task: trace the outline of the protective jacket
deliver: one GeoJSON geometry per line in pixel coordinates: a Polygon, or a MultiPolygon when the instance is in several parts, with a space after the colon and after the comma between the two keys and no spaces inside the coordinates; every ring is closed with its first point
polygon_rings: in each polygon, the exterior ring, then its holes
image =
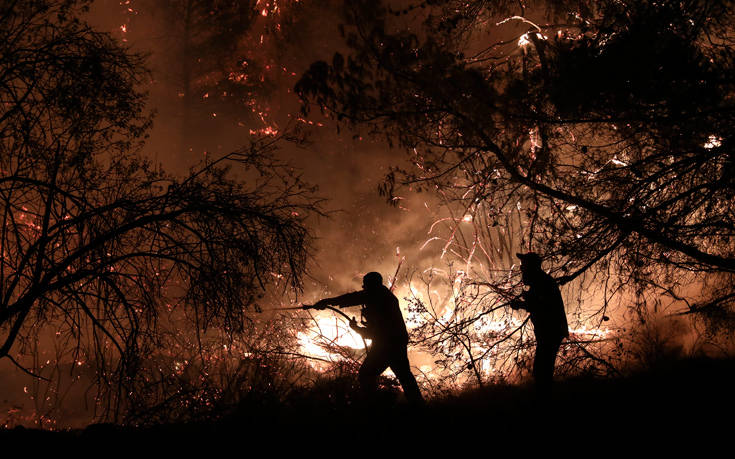
{"type": "Polygon", "coordinates": [[[366,329],[365,337],[373,340],[373,344],[399,345],[408,345],[408,335],[396,296],[387,288],[387,287],[381,286],[345,294],[328,300],[329,303],[341,307],[364,305],[363,318],[366,322],[366,329]]]}
{"type": "Polygon", "coordinates": [[[534,330],[537,340],[560,340],[568,335],[568,326],[562,297],[558,286],[553,277],[544,272],[538,272],[530,286],[530,289],[523,294],[525,301],[524,307],[530,314],[530,319],[534,326],[534,330]]]}

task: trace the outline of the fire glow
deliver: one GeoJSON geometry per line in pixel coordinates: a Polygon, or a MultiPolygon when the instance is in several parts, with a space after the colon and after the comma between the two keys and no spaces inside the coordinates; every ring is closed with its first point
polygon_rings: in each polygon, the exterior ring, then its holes
{"type": "MultiPolygon", "coordinates": [[[[359,334],[351,330],[347,321],[325,312],[319,312],[306,329],[298,333],[299,352],[308,359],[309,365],[316,371],[327,372],[333,364],[350,359],[362,360],[365,353],[365,344],[370,345],[370,340],[363,341],[359,334]]],[[[440,291],[434,289],[426,293],[412,284],[408,283],[398,287],[396,293],[401,298],[402,312],[409,331],[420,327],[426,323],[427,318],[408,311],[406,305],[409,298],[417,299],[425,304],[431,304],[430,294],[434,303],[438,303],[442,296],[440,291]]],[[[524,320],[516,315],[498,319],[486,316],[474,322],[471,327],[476,336],[498,337],[499,341],[524,325],[524,320]]],[[[471,345],[472,355],[482,356],[476,363],[484,378],[509,376],[507,369],[496,367],[495,359],[502,350],[498,343],[491,345],[479,340],[471,345]]],[[[615,330],[583,324],[569,329],[570,337],[567,346],[579,341],[589,342],[606,340],[615,335],[615,330]]],[[[452,299],[442,310],[437,322],[451,328],[457,321],[457,306],[452,299]]],[[[442,380],[446,373],[433,365],[419,365],[418,368],[425,379],[434,383],[442,380]]],[[[428,351],[420,346],[414,346],[409,348],[413,357],[420,357],[428,351]]],[[[451,298],[458,298],[456,281],[452,287],[451,298]]],[[[429,358],[436,357],[428,353],[429,358]]]]}
{"type": "Polygon", "coordinates": [[[326,371],[331,364],[345,359],[345,355],[330,351],[330,349],[340,348],[349,352],[357,352],[365,350],[365,343],[370,344],[370,340],[363,341],[359,334],[353,331],[345,320],[339,317],[335,317],[320,313],[320,315],[314,318],[311,326],[297,334],[300,352],[308,358],[309,365],[317,371],[326,371]]]}

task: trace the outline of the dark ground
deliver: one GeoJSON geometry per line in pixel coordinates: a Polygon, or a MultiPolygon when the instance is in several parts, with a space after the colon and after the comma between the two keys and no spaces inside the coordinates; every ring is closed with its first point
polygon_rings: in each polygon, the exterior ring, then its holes
{"type": "Polygon", "coordinates": [[[541,404],[534,401],[533,392],[529,386],[494,386],[432,401],[420,409],[412,408],[390,394],[384,400],[367,405],[361,404],[340,393],[344,384],[325,385],[293,397],[288,404],[258,400],[251,401],[223,419],[205,423],[173,424],[142,428],[94,425],[83,430],[52,432],[19,428],[0,431],[0,441],[75,452],[112,453],[184,452],[189,457],[194,451],[227,452],[238,457],[290,454],[343,457],[373,455],[392,457],[399,451],[434,457],[448,452],[451,456],[512,454],[524,456],[537,451],[550,456],[556,452],[566,456],[629,455],[696,452],[697,458],[717,449],[719,457],[732,457],[735,438],[733,415],[735,360],[692,359],[672,362],[619,379],[570,379],[557,383],[552,403],[541,404]]]}

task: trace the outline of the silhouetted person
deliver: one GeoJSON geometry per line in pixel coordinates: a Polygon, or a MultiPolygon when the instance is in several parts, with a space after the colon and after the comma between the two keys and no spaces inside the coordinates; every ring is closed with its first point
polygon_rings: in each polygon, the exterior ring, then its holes
{"type": "Polygon", "coordinates": [[[318,309],[322,309],[328,305],[333,305],[341,308],[359,305],[364,305],[363,316],[366,326],[361,328],[353,318],[349,325],[362,336],[373,341],[359,372],[359,381],[361,389],[367,397],[371,397],[376,393],[378,376],[389,367],[397,377],[403,388],[404,394],[409,401],[415,404],[423,404],[423,399],[415,379],[411,372],[407,354],[408,334],[399,306],[399,301],[389,289],[383,285],[382,276],[376,272],[370,272],[363,277],[363,290],[321,300],[314,305],[318,309]]]}
{"type": "Polygon", "coordinates": [[[533,368],[533,375],[538,397],[547,398],[551,395],[551,391],[556,357],[562,341],[568,334],[568,326],[562,297],[557,283],[553,277],[542,270],[540,256],[533,252],[525,254],[516,254],[521,261],[522,280],[529,289],[523,293],[523,299],[514,300],[511,304],[511,308],[527,310],[530,314],[530,319],[534,326],[534,331],[537,342],[533,368]]]}

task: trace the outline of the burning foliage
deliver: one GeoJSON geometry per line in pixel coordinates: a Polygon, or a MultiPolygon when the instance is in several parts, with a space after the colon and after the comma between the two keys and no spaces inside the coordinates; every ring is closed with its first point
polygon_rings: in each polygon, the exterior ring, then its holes
{"type": "MultiPolygon", "coordinates": [[[[356,267],[326,281],[304,277],[320,206],[312,188],[275,152],[284,140],[303,140],[293,127],[349,126],[358,145],[369,133],[406,152],[379,189],[420,230],[384,251],[383,213],[369,221],[367,200],[357,201],[341,231],[365,234],[326,238],[363,244],[373,270],[383,272],[403,304],[423,389],[436,396],[472,386],[501,390],[527,377],[534,343],[528,321],[508,306],[523,290],[514,253],[534,250],[544,255],[544,266],[563,287],[571,336],[562,346],[556,374],[619,377],[632,361],[643,367],[688,353],[732,350],[733,303],[732,126],[732,7],[728,2],[582,1],[497,2],[438,0],[419,2],[345,1],[341,40],[315,45],[302,37],[301,16],[320,8],[316,1],[125,0],[113,34],[128,45],[143,42],[157,53],[152,72],[144,70],[142,57],[79,19],[90,1],[24,0],[0,7],[0,194],[3,216],[0,276],[0,355],[40,377],[25,386],[35,405],[35,423],[54,428],[69,397],[90,403],[98,419],[118,419],[134,425],[221,417],[232,409],[307,398],[348,409],[354,405],[354,375],[367,347],[342,319],[325,313],[258,312],[293,304],[304,286],[309,298],[360,276],[356,267]],[[144,90],[150,90],[166,126],[153,140],[185,174],[175,177],[145,159],[143,142],[151,131],[144,90]],[[308,71],[285,48],[328,47],[332,60],[315,62],[308,71]],[[66,374],[91,392],[73,395],[61,381],[66,374]],[[299,76],[295,91],[303,100],[304,113],[295,114],[291,88],[299,76]],[[212,154],[235,142],[248,145],[228,154],[212,154]],[[312,101],[330,121],[312,116],[312,101]]],[[[11,406],[8,423],[29,422],[11,406]]],[[[347,145],[340,136],[329,149],[347,145]]]]}
{"type": "Polygon", "coordinates": [[[298,289],[306,266],[310,237],[303,221],[310,212],[320,212],[312,188],[303,183],[289,166],[273,158],[279,138],[266,137],[234,152],[202,162],[183,178],[169,175],[141,157],[138,151],[151,119],[143,110],[145,100],[139,86],[145,74],[141,58],[78,19],[85,2],[21,1],[4,6],[0,12],[2,24],[0,140],[0,211],[3,215],[0,236],[0,325],[3,335],[0,355],[24,368],[58,346],[55,358],[26,370],[40,378],[53,375],[55,365],[91,368],[88,377],[94,385],[94,409],[99,417],[118,419],[130,409],[156,404],[172,396],[165,381],[187,372],[182,368],[167,369],[166,357],[181,362],[189,358],[202,374],[217,353],[204,357],[203,333],[214,329],[230,339],[243,334],[255,340],[251,315],[262,297],[271,287],[298,289]],[[197,348],[200,360],[188,357],[197,348]]]}
{"type": "MultiPolygon", "coordinates": [[[[453,292],[433,298],[434,270],[421,273],[427,292],[413,301],[416,311],[427,315],[432,326],[421,330],[436,338],[432,350],[444,356],[439,362],[452,374],[470,373],[481,383],[481,359],[499,351],[492,338],[511,346],[500,362],[522,363],[521,355],[523,327],[503,310],[503,302],[520,292],[511,254],[516,250],[541,252],[549,270],[566,289],[567,310],[577,321],[581,344],[593,336],[607,342],[606,334],[657,314],[696,311],[696,304],[707,304],[727,315],[732,311],[733,233],[735,226],[731,206],[730,164],[734,89],[729,75],[733,68],[732,9],[728,2],[538,2],[549,9],[505,3],[439,1],[425,3],[409,12],[375,7],[374,2],[352,2],[345,9],[345,35],[352,51],[313,64],[297,85],[306,113],[314,106],[327,115],[372,132],[405,151],[413,166],[392,170],[381,190],[393,203],[404,190],[435,192],[444,206],[437,222],[448,222],[447,235],[430,238],[442,242],[441,255],[454,263],[444,282],[453,292]],[[506,233],[514,234],[512,244],[505,243],[506,233]]],[[[595,343],[600,355],[580,346],[579,351],[606,372],[616,349],[595,343]]]]}

